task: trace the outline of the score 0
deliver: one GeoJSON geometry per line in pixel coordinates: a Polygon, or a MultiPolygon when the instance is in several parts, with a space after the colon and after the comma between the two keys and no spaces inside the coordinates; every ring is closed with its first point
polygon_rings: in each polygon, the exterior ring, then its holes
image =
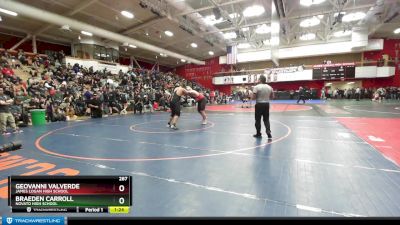
{"type": "MultiPolygon", "coordinates": [[[[120,176],[119,178],[119,182],[124,182],[128,181],[129,177],[125,176],[120,176]]],[[[120,184],[118,187],[119,192],[124,192],[125,190],[126,189],[124,184],[120,184]]],[[[125,199],[124,197],[120,197],[118,201],[119,204],[122,205],[125,203],[125,199]]]]}
{"type": "MultiPolygon", "coordinates": [[[[124,182],[128,181],[129,178],[126,176],[120,176],[119,178],[119,182],[124,182]]],[[[118,188],[118,189],[120,192],[124,192],[125,190],[125,186],[122,184],[120,184],[118,188]]]]}

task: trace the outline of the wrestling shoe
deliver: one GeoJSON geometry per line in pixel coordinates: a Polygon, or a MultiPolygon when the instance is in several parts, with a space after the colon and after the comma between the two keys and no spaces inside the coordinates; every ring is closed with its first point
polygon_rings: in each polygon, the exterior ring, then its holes
{"type": "Polygon", "coordinates": [[[170,128],[174,130],[178,130],[179,128],[174,125],[171,125],[170,128]]]}
{"type": "Polygon", "coordinates": [[[262,135],[260,134],[256,134],[254,135],[253,136],[253,137],[258,138],[262,138],[262,135]]]}

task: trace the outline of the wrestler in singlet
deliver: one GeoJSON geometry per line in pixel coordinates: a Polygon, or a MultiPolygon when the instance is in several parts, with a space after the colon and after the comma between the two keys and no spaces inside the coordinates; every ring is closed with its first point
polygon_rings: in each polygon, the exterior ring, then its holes
{"type": "Polygon", "coordinates": [[[183,95],[187,95],[187,92],[185,88],[185,84],[182,82],[179,87],[176,87],[173,94],[170,104],[171,112],[171,116],[170,121],[169,121],[167,126],[171,128],[172,129],[177,130],[176,124],[180,116],[181,106],[181,98],[183,95]]]}
{"type": "Polygon", "coordinates": [[[197,103],[197,109],[198,111],[201,115],[203,119],[202,124],[202,125],[206,125],[207,123],[207,117],[205,112],[205,108],[207,103],[207,99],[206,98],[203,94],[191,89],[189,86],[187,89],[189,95],[194,98],[197,103]]]}
{"type": "Polygon", "coordinates": [[[180,89],[180,87],[176,87],[178,88],[175,88],[171,101],[171,117],[178,116],[179,118],[180,114],[181,104],[180,105],[181,100],[181,96],[176,92],[180,89]]]}
{"type": "Polygon", "coordinates": [[[196,91],[197,90],[192,90],[189,86],[187,89],[187,90],[190,96],[195,99],[195,100],[198,104],[198,112],[204,111],[206,106],[207,100],[203,94],[196,91]]]}

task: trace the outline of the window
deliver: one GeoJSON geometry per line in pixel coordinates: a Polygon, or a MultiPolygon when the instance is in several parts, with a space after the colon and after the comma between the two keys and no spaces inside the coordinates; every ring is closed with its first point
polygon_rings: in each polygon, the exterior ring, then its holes
{"type": "Polygon", "coordinates": [[[93,59],[106,61],[113,62],[118,62],[119,60],[119,51],[112,48],[107,48],[103,46],[88,44],[75,44],[74,47],[74,56],[78,58],[87,59],[93,59]]]}

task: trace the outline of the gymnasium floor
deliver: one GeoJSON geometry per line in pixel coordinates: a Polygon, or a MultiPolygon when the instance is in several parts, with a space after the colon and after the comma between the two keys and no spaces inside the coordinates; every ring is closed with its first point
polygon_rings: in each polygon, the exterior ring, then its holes
{"type": "MultiPolygon", "coordinates": [[[[133,179],[133,205],[129,216],[252,216],[256,217],[273,216],[283,217],[302,216],[322,217],[363,216],[400,216],[400,102],[374,103],[370,101],[344,101],[317,101],[304,105],[296,105],[294,101],[279,101],[272,104],[271,113],[272,141],[268,141],[264,132],[263,140],[251,137],[255,133],[253,109],[241,109],[238,104],[208,106],[209,124],[205,126],[200,125],[200,117],[194,109],[185,109],[179,123],[180,131],[171,131],[165,126],[169,113],[118,116],[77,122],[60,122],[41,127],[27,127],[24,133],[6,138],[0,137],[1,145],[14,139],[24,142],[22,150],[0,154],[0,215],[10,215],[7,203],[7,175],[45,175],[131,175],[133,179]]],[[[101,214],[89,216],[110,216],[101,214]]]]}

